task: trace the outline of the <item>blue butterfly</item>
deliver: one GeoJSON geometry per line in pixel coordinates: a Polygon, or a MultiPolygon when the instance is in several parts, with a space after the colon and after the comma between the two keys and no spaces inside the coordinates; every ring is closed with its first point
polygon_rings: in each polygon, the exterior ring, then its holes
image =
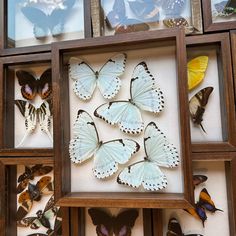
{"type": "Polygon", "coordinates": [[[133,140],[127,139],[119,139],[106,142],[99,141],[99,139],[96,127],[92,118],[88,113],[83,110],[79,110],[77,116],[74,126],[74,138],[70,140],[69,148],[69,152],[71,161],[75,163],[81,163],[94,156],[94,166],[93,170],[94,174],[97,178],[104,178],[109,176],[115,173],[118,169],[118,163],[123,164],[127,162],[131,157],[135,153],[139,150],[139,144],[133,140]]]}
{"type": "Polygon", "coordinates": [[[103,97],[107,99],[110,99],[116,96],[119,91],[121,86],[121,82],[119,76],[121,76],[125,70],[126,58],[126,54],[122,53],[114,56],[107,61],[102,67],[99,71],[95,71],[84,61],[78,58],[72,57],[69,62],[69,77],[75,81],[73,84],[73,89],[75,93],[79,98],[83,100],[87,100],[91,98],[96,86],[97,85],[103,97]]]}
{"type": "Polygon", "coordinates": [[[130,186],[136,188],[142,185],[144,189],[153,191],[162,189],[167,186],[167,179],[165,175],[159,167],[174,167],[178,165],[179,161],[179,155],[177,151],[176,147],[169,143],[164,135],[156,125],[154,122],[150,122],[147,126],[145,130],[144,139],[144,144],[146,157],[144,157],[144,160],[134,163],[122,170],[117,179],[118,184],[125,184],[130,186]]]}
{"type": "Polygon", "coordinates": [[[112,125],[118,124],[121,131],[132,134],[138,134],[142,132],[144,125],[141,114],[140,109],[146,111],[157,113],[161,112],[164,107],[164,100],[163,93],[157,85],[156,80],[149,71],[145,62],[141,62],[134,69],[131,81],[130,88],[130,94],[131,98],[127,101],[116,101],[104,104],[100,106],[95,110],[94,115],[104,120],[108,123],[112,125]]]}

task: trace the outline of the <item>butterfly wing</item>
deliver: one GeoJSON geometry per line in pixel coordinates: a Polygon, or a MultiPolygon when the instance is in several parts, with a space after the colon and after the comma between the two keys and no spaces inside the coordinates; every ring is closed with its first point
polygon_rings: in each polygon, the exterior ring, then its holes
{"type": "Polygon", "coordinates": [[[205,73],[208,66],[208,60],[209,60],[208,56],[199,56],[189,61],[187,65],[188,71],[188,86],[189,90],[191,90],[200,84],[205,76],[205,73]]]}
{"type": "Polygon", "coordinates": [[[125,184],[131,187],[136,188],[140,187],[141,185],[145,188],[144,189],[153,191],[158,190],[159,190],[166,187],[167,185],[167,180],[165,175],[163,174],[158,166],[151,162],[147,161],[144,160],[133,164],[123,169],[120,173],[116,181],[120,184],[125,184]]]}
{"type": "Polygon", "coordinates": [[[196,186],[200,184],[205,182],[208,178],[207,176],[203,175],[193,175],[193,185],[196,186]]]}
{"type": "Polygon", "coordinates": [[[47,174],[53,170],[53,167],[51,166],[45,166],[41,164],[37,164],[31,168],[33,175],[33,177],[38,176],[46,175],[47,174]]]}
{"type": "Polygon", "coordinates": [[[34,26],[34,34],[36,38],[46,37],[48,30],[48,16],[41,10],[37,8],[29,6],[24,6],[26,7],[22,7],[21,10],[24,15],[34,26]]]}
{"type": "Polygon", "coordinates": [[[24,98],[28,100],[31,100],[35,98],[37,91],[37,83],[35,77],[33,75],[26,71],[21,70],[17,70],[19,71],[16,71],[16,75],[18,78],[19,85],[21,86],[21,93],[24,98]]]}
{"type": "Polygon", "coordinates": [[[118,125],[121,131],[132,134],[137,134],[141,133],[144,127],[144,125],[141,114],[140,110],[134,105],[127,101],[113,101],[115,102],[106,103],[100,106],[95,110],[94,115],[97,117],[102,119],[111,125],[118,125]]]}
{"type": "Polygon", "coordinates": [[[150,73],[145,62],[141,62],[134,69],[131,81],[131,98],[135,105],[139,107],[140,109],[151,112],[156,113],[158,113],[162,111],[164,107],[164,99],[162,91],[161,91],[156,82],[156,80],[150,73]]]}
{"type": "Polygon", "coordinates": [[[37,182],[36,187],[39,189],[40,193],[47,194],[52,194],[54,189],[52,182],[51,183],[52,177],[48,176],[42,176],[44,177],[40,178],[41,179],[37,182]]]}
{"type": "Polygon", "coordinates": [[[50,67],[49,69],[45,70],[42,75],[41,75],[39,80],[37,80],[38,90],[38,92],[39,94],[42,99],[46,99],[51,95],[52,91],[52,71],[50,67]]]}
{"type": "Polygon", "coordinates": [[[99,143],[99,140],[97,132],[96,127],[92,118],[88,113],[82,110],[78,110],[77,118],[74,125],[74,131],[73,129],[74,138],[70,140],[69,148],[69,152],[71,161],[75,163],[80,163],[92,157],[99,143]]]}
{"type": "Polygon", "coordinates": [[[177,219],[175,218],[171,218],[169,221],[168,225],[168,229],[167,236],[183,236],[183,233],[180,225],[177,219]]]}
{"type": "Polygon", "coordinates": [[[139,150],[139,144],[132,140],[128,139],[117,139],[119,140],[114,140],[109,142],[103,143],[95,154],[94,159],[94,166],[93,171],[96,177],[99,178],[104,178],[113,175],[118,169],[118,163],[121,164],[125,164],[131,157],[131,156],[139,150]]]}
{"type": "MultiPolygon", "coordinates": [[[[17,221],[17,226],[22,227],[28,227],[32,225],[36,220],[37,222],[37,217],[27,217],[19,221],[17,221]]],[[[36,228],[34,229],[40,228],[36,226],[36,228]]]]}
{"type": "Polygon", "coordinates": [[[133,227],[138,216],[139,215],[137,210],[135,209],[128,209],[130,210],[126,210],[119,213],[114,220],[113,226],[114,230],[115,236],[130,236],[131,234],[131,230],[133,227]]]}
{"type": "Polygon", "coordinates": [[[30,194],[28,190],[27,190],[20,194],[20,195],[18,199],[18,203],[20,204],[19,208],[17,209],[16,216],[17,221],[18,221],[24,218],[28,213],[31,209],[33,204],[33,200],[31,198],[30,194]]]}
{"type": "Polygon", "coordinates": [[[21,193],[27,186],[29,182],[29,179],[26,179],[22,181],[17,185],[17,194],[21,193]]]}
{"type": "Polygon", "coordinates": [[[148,160],[154,162],[159,166],[168,167],[174,167],[178,165],[179,163],[179,155],[177,151],[176,147],[168,142],[165,136],[164,135],[156,125],[154,122],[150,122],[147,126],[145,130],[144,139],[144,144],[145,150],[147,157],[148,160]]]}
{"type": "Polygon", "coordinates": [[[72,57],[71,57],[69,61],[69,78],[70,78],[76,81],[73,84],[73,90],[78,97],[83,100],[88,100],[91,98],[96,86],[96,82],[97,78],[95,73],[93,69],[84,61],[78,58],[72,57]]]}
{"type": "Polygon", "coordinates": [[[98,87],[101,93],[104,98],[109,99],[114,98],[119,91],[121,86],[121,82],[119,77],[124,73],[127,55],[123,53],[114,56],[109,59],[103,66],[98,73],[98,79],[97,81],[98,87]]]}

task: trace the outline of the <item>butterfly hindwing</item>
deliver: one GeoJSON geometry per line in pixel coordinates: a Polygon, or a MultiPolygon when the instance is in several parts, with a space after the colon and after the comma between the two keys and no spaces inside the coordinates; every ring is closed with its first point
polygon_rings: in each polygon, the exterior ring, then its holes
{"type": "Polygon", "coordinates": [[[168,225],[168,229],[167,236],[183,236],[183,233],[180,225],[177,219],[175,218],[171,218],[169,221],[168,225]]]}

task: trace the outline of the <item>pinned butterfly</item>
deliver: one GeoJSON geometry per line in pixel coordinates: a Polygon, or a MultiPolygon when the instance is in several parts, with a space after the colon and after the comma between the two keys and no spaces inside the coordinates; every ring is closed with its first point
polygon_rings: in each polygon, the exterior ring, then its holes
{"type": "Polygon", "coordinates": [[[74,126],[73,131],[74,138],[70,140],[69,148],[69,152],[71,161],[75,163],[81,163],[93,157],[94,157],[94,164],[93,171],[94,175],[98,178],[105,178],[114,174],[118,169],[118,164],[125,164],[139,149],[139,144],[133,140],[127,139],[118,139],[105,142],[100,141],[96,127],[94,122],[91,116],[86,112],[82,110],[79,110],[77,116],[74,126]]]}
{"type": "Polygon", "coordinates": [[[132,209],[126,210],[120,212],[115,216],[114,216],[102,209],[94,208],[90,208],[88,211],[93,223],[96,227],[96,232],[98,236],[104,235],[108,236],[112,235],[119,236],[131,236],[132,230],[135,224],[135,222],[138,216],[138,212],[136,209],[132,209]]]}
{"type": "Polygon", "coordinates": [[[109,59],[102,67],[99,71],[94,71],[90,65],[83,60],[79,59],[80,58],[71,57],[69,61],[69,78],[74,80],[73,86],[73,90],[78,97],[83,100],[89,100],[92,96],[96,87],[98,87],[102,95],[106,99],[111,99],[115,97],[119,91],[121,86],[121,81],[119,77],[124,73],[126,61],[126,54],[122,53],[114,56],[109,59]]]}
{"type": "Polygon", "coordinates": [[[105,121],[111,125],[118,125],[121,131],[125,133],[134,134],[139,134],[143,131],[144,123],[141,114],[141,110],[146,111],[157,114],[161,112],[164,108],[164,97],[162,92],[160,88],[158,87],[156,78],[153,77],[148,68],[145,62],[141,62],[135,67],[133,72],[132,77],[130,84],[130,99],[128,100],[115,101],[104,104],[100,106],[94,111],[94,115],[99,118],[105,121]]]}
{"type": "Polygon", "coordinates": [[[144,145],[146,157],[142,160],[132,164],[127,167],[121,171],[117,179],[117,183],[127,185],[131,187],[137,188],[142,185],[144,189],[154,191],[164,189],[167,185],[167,179],[165,175],[161,170],[160,167],[170,168],[178,166],[179,162],[179,155],[175,146],[170,144],[165,136],[156,125],[154,122],[150,122],[147,126],[144,133],[144,145]]]}
{"type": "Polygon", "coordinates": [[[23,117],[25,118],[25,124],[26,132],[24,136],[21,141],[16,147],[20,147],[24,142],[28,136],[30,134],[34,132],[38,122],[40,127],[41,131],[45,132],[49,138],[52,143],[54,141],[50,132],[52,113],[52,102],[50,98],[49,100],[45,100],[40,106],[39,108],[35,108],[32,104],[27,101],[21,100],[15,100],[15,103],[23,117]]]}

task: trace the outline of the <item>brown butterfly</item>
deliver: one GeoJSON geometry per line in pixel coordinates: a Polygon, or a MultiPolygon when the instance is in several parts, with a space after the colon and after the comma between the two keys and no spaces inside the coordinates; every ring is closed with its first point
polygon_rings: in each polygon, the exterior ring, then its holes
{"type": "Polygon", "coordinates": [[[193,175],[193,183],[194,187],[204,182],[208,179],[208,177],[204,175],[193,175]]]}
{"type": "Polygon", "coordinates": [[[18,202],[20,205],[17,211],[16,216],[17,221],[21,220],[31,209],[33,204],[33,201],[40,201],[42,196],[42,194],[52,194],[53,192],[53,184],[51,181],[52,178],[49,176],[44,176],[38,181],[36,185],[29,183],[28,188],[29,189],[23,192],[19,195],[18,202]]]}
{"type": "Polygon", "coordinates": [[[177,219],[176,218],[172,218],[169,220],[168,227],[167,236],[203,236],[200,234],[183,234],[181,227],[177,219]]]}
{"type": "Polygon", "coordinates": [[[52,72],[50,67],[49,69],[45,70],[42,75],[38,78],[37,78],[30,73],[26,71],[22,70],[16,71],[16,75],[18,78],[19,83],[21,87],[21,91],[22,95],[25,99],[30,100],[34,99],[37,94],[39,94],[42,99],[46,99],[47,98],[51,95],[52,91],[52,72]]]}
{"type": "Polygon", "coordinates": [[[49,166],[43,166],[42,164],[38,164],[32,167],[25,166],[25,172],[18,177],[18,183],[19,183],[17,187],[17,194],[21,193],[27,186],[29,182],[29,180],[33,180],[35,176],[41,176],[47,174],[52,171],[53,167],[49,166]]]}
{"type": "Polygon", "coordinates": [[[202,125],[203,117],[204,111],[205,113],[205,108],[208,102],[209,97],[213,90],[213,87],[207,87],[203,89],[202,89],[198,92],[191,98],[189,102],[189,106],[191,118],[194,124],[199,125],[205,133],[207,133],[206,132],[202,125]]]}

